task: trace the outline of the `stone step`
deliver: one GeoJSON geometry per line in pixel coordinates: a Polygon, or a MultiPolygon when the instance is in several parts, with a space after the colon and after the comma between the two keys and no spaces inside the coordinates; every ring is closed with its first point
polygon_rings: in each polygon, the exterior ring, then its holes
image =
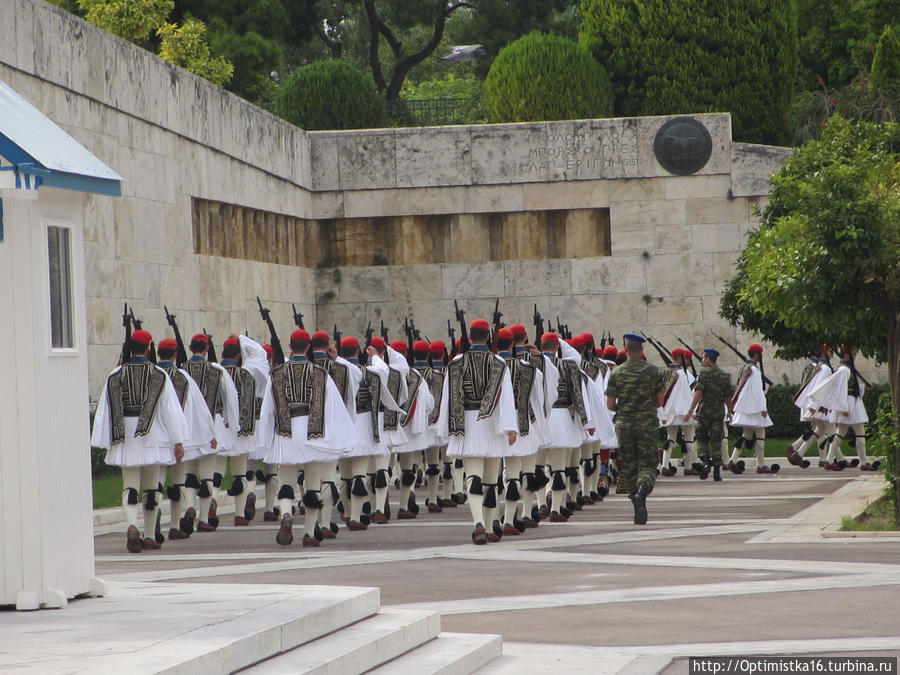
{"type": "MultiPolygon", "coordinates": [[[[80,672],[101,673],[217,673],[237,671],[316,640],[376,615],[380,604],[380,591],[376,588],[305,586],[288,587],[268,593],[265,586],[178,584],[173,584],[174,592],[155,584],[143,584],[144,609],[138,602],[127,621],[139,622],[141,618],[153,616],[160,629],[168,628],[167,633],[144,643],[135,642],[126,654],[108,659],[99,659],[80,672]],[[192,612],[196,612],[198,627],[188,627],[192,612]],[[252,602],[240,599],[240,592],[253,594],[252,602]],[[185,624],[181,630],[176,629],[179,623],[185,624]]],[[[136,625],[130,631],[139,635],[136,625]]],[[[149,626],[144,632],[153,632],[149,626]]]]}
{"type": "Polygon", "coordinates": [[[442,632],[432,641],[371,671],[368,675],[465,675],[474,672],[502,655],[503,647],[502,636],[498,635],[442,632]]]}
{"type": "Polygon", "coordinates": [[[422,610],[383,609],[374,616],[342,629],[308,644],[241,671],[249,675],[314,673],[332,675],[354,675],[364,672],[404,654],[437,637],[440,632],[440,613],[422,610]]]}

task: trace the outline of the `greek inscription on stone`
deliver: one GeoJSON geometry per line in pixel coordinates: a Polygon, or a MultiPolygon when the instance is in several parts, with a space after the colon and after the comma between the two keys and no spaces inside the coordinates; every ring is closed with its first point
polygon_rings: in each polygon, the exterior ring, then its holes
{"type": "Polygon", "coordinates": [[[636,128],[630,125],[622,127],[616,126],[592,131],[588,133],[545,134],[539,145],[528,148],[528,158],[517,163],[519,175],[535,175],[551,170],[598,175],[608,174],[617,175],[632,173],[629,168],[636,168],[638,161],[637,137],[636,128]]]}

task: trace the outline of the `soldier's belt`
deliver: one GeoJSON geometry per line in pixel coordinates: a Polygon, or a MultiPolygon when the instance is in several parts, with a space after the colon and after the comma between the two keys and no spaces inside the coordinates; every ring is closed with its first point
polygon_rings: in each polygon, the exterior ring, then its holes
{"type": "Polygon", "coordinates": [[[357,405],[356,408],[356,413],[359,414],[373,412],[373,408],[372,405],[364,406],[357,405]]]}
{"type": "Polygon", "coordinates": [[[481,408],[481,401],[464,401],[463,406],[464,410],[469,411],[479,411],[481,408]]]}
{"type": "Polygon", "coordinates": [[[123,409],[123,417],[139,417],[141,412],[141,406],[125,406],[123,409]]]}
{"type": "Polygon", "coordinates": [[[290,417],[293,418],[304,416],[309,416],[310,408],[308,404],[290,404],[290,417]]]}

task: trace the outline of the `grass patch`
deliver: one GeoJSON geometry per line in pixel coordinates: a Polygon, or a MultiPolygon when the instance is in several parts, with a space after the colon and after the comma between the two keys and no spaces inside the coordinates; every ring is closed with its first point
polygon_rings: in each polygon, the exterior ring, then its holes
{"type": "Polygon", "coordinates": [[[869,505],[863,513],[855,517],[846,516],[841,519],[841,531],[890,531],[898,529],[896,515],[892,510],[890,501],[885,497],[881,497],[869,505]]]}

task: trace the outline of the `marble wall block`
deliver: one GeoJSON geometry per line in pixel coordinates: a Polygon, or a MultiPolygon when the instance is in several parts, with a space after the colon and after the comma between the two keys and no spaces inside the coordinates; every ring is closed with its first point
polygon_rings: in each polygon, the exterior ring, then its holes
{"type": "Polygon", "coordinates": [[[743,198],[731,199],[723,198],[719,199],[711,198],[709,199],[699,199],[686,201],[685,206],[686,223],[693,224],[726,223],[745,222],[750,219],[749,202],[743,198]]]}
{"type": "Polygon", "coordinates": [[[554,260],[512,260],[503,262],[504,297],[519,296],[539,296],[573,293],[572,286],[571,260],[556,259],[554,260]]]}
{"type": "Polygon", "coordinates": [[[395,133],[395,140],[398,187],[414,187],[464,185],[471,182],[471,150],[470,127],[463,126],[429,128],[427,134],[416,128],[398,129],[395,133]]]}
{"type": "Polygon", "coordinates": [[[337,133],[339,181],[341,189],[390,188],[397,186],[396,172],[395,135],[393,130],[370,130],[364,133],[358,132],[341,132],[337,133]]]}
{"type": "Polygon", "coordinates": [[[684,254],[656,255],[650,257],[647,268],[647,293],[652,296],[676,297],[686,294],[713,294],[713,278],[714,264],[709,255],[697,253],[682,253],[684,254]]]}
{"type": "Polygon", "coordinates": [[[772,187],[768,176],[782,167],[793,151],[789,148],[743,143],[733,143],[732,148],[732,167],[731,171],[732,183],[731,189],[734,196],[739,197],[746,196],[767,195],[772,187]]]}
{"type": "Polygon", "coordinates": [[[389,267],[390,285],[390,298],[396,300],[437,300],[443,298],[443,283],[442,266],[438,264],[415,264],[413,265],[395,265],[389,267]]]}
{"type": "Polygon", "coordinates": [[[447,264],[441,266],[443,294],[444,298],[454,298],[501,297],[505,296],[505,287],[502,262],[447,264]]]}
{"type": "Polygon", "coordinates": [[[587,294],[616,292],[617,293],[635,293],[642,294],[646,292],[646,269],[649,262],[641,256],[613,256],[571,260],[571,269],[572,281],[571,292],[578,295],[587,294]]]}

